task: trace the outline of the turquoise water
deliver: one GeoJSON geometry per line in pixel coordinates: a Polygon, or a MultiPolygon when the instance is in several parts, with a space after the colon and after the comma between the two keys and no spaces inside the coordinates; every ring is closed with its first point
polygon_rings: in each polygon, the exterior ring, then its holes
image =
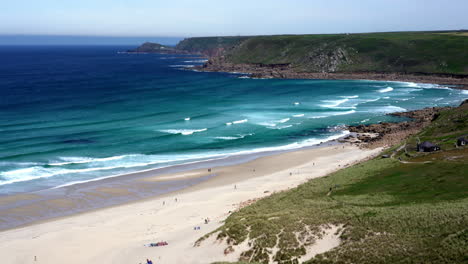
{"type": "Polygon", "coordinates": [[[204,61],[196,56],[144,54],[120,54],[128,47],[1,47],[0,52],[3,62],[0,67],[0,194],[39,190],[134,172],[203,160],[218,159],[229,156],[275,150],[293,149],[311,145],[347,134],[342,126],[348,124],[362,124],[397,120],[386,113],[436,106],[455,105],[468,97],[465,91],[452,89],[445,86],[399,82],[251,79],[242,74],[194,72],[187,66],[200,64],[204,61]]]}

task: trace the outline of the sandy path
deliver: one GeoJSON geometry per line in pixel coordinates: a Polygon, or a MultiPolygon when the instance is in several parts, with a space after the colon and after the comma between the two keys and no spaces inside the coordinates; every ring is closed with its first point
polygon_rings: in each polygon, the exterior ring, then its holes
{"type": "MultiPolygon", "coordinates": [[[[144,263],[147,257],[158,263],[208,263],[221,260],[231,260],[235,255],[224,257],[222,246],[215,244],[196,248],[192,245],[198,238],[220,226],[230,210],[235,210],[240,202],[269,195],[273,192],[291,188],[312,178],[323,176],[339,168],[378,153],[381,149],[363,150],[353,146],[334,146],[315,149],[308,149],[261,158],[243,164],[212,169],[217,176],[203,183],[180,192],[173,193],[168,196],[109,208],[12,230],[0,232],[0,258],[2,264],[24,263],[71,264],[144,263]],[[170,245],[163,247],[145,247],[144,244],[166,240],[170,245]],[[207,216],[212,220],[209,224],[202,223],[207,216]],[[193,230],[194,226],[200,226],[202,230],[193,230]]],[[[168,177],[192,177],[198,175],[200,171],[164,176],[168,177]]]]}

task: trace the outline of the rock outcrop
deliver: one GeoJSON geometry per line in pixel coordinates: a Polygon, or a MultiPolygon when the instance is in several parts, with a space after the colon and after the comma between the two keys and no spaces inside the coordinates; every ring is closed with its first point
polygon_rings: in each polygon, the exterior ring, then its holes
{"type": "Polygon", "coordinates": [[[452,107],[435,107],[431,108],[425,108],[420,110],[392,113],[388,115],[412,118],[411,120],[397,123],[389,122],[384,122],[376,124],[351,126],[348,126],[348,130],[355,135],[347,138],[343,141],[355,143],[365,143],[365,147],[377,147],[393,145],[408,137],[417,133],[437,118],[441,111],[450,109],[452,107]]]}

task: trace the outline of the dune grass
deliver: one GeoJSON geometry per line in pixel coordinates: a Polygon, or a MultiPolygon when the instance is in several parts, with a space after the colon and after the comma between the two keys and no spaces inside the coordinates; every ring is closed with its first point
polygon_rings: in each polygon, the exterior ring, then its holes
{"type": "MultiPolygon", "coordinates": [[[[341,234],[342,245],[319,255],[305,263],[468,263],[468,148],[456,148],[450,144],[452,148],[434,153],[417,155],[405,158],[412,163],[401,163],[396,159],[388,159],[377,158],[339,171],[324,177],[312,180],[291,190],[274,194],[238,211],[227,218],[220,230],[218,238],[226,238],[232,246],[249,239],[252,249],[242,253],[240,261],[266,263],[274,247],[280,248],[273,258],[277,263],[298,263],[298,259],[305,253],[305,248],[320,236],[320,226],[331,224],[344,224],[344,230],[341,234]],[[300,234],[313,239],[303,240],[294,234],[300,234]]],[[[463,109],[458,108],[441,114],[437,120],[419,135],[426,139],[437,140],[443,135],[452,137],[464,130],[466,126],[458,126],[466,116],[463,109]]]]}

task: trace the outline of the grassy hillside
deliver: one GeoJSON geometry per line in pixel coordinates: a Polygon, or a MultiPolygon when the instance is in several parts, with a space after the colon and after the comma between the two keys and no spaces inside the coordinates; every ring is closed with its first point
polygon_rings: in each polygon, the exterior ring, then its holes
{"type": "Polygon", "coordinates": [[[208,56],[212,56],[219,55],[218,53],[222,51],[222,52],[227,51],[238,45],[243,41],[250,37],[242,37],[207,37],[189,38],[183,40],[177,44],[176,49],[185,51],[193,53],[200,53],[204,54],[208,56]]]}
{"type": "Polygon", "coordinates": [[[252,249],[242,254],[242,261],[265,263],[271,250],[276,247],[280,249],[274,258],[278,263],[297,263],[296,259],[304,253],[304,249],[299,240],[301,236],[319,235],[318,227],[328,224],[344,224],[344,230],[341,235],[342,243],[339,247],[310,259],[307,263],[468,263],[468,148],[456,148],[451,144],[458,135],[467,132],[468,105],[444,112],[426,129],[420,133],[418,137],[437,142],[447,141],[451,143],[443,146],[443,151],[430,154],[420,154],[414,153],[405,159],[410,163],[402,163],[392,158],[378,158],[344,169],[325,177],[312,180],[292,190],[275,194],[241,210],[231,215],[220,229],[219,238],[228,238],[232,245],[240,243],[248,238],[252,241],[252,249]]]}
{"type": "Polygon", "coordinates": [[[219,48],[224,50],[226,61],[231,63],[264,64],[291,64],[292,68],[298,71],[311,72],[390,72],[457,74],[468,75],[468,37],[462,32],[396,32],[394,33],[341,34],[317,35],[285,35],[271,36],[237,37],[191,38],[181,42],[176,48],[180,49],[199,52],[219,48]]]}
{"type": "Polygon", "coordinates": [[[462,136],[468,137],[468,102],[467,100],[460,106],[447,111],[442,111],[438,116],[431,124],[431,125],[418,134],[401,143],[401,145],[407,146],[395,154],[402,159],[414,158],[428,155],[423,153],[418,153],[416,150],[416,146],[418,142],[429,141],[440,146],[444,150],[454,150],[457,139],[462,136]]]}

